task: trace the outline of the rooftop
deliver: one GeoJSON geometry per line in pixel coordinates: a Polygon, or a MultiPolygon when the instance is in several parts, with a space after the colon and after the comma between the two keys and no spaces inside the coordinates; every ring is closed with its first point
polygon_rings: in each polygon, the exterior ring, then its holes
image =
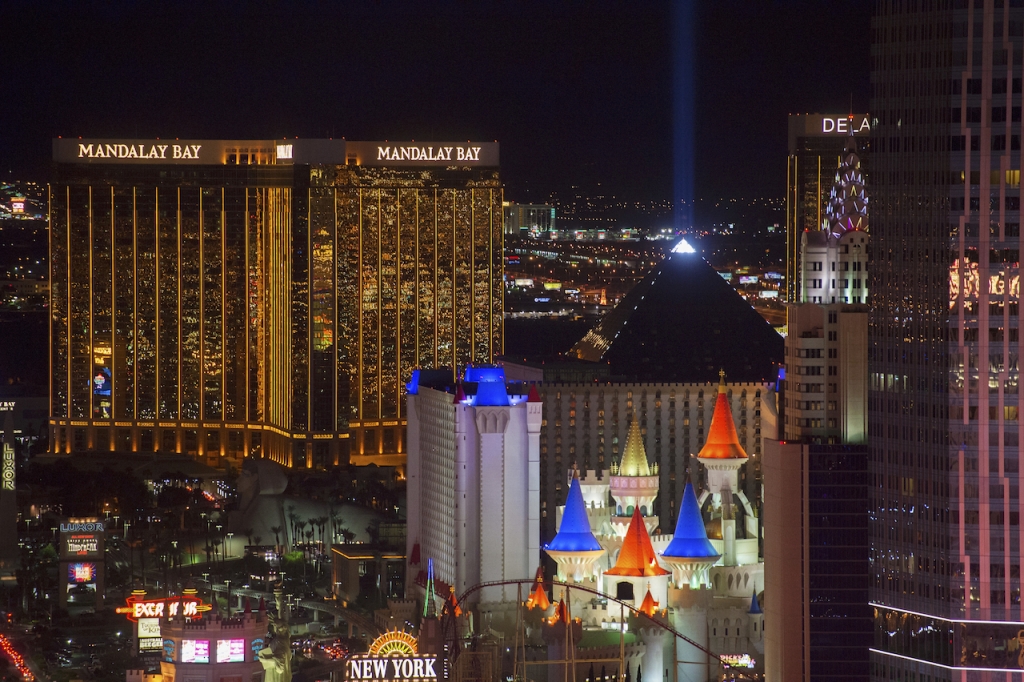
{"type": "Polygon", "coordinates": [[[640,576],[661,576],[670,574],[659,565],[648,533],[639,509],[635,509],[628,528],[615,566],[607,570],[606,574],[610,575],[639,577],[640,576]]]}
{"type": "Polygon", "coordinates": [[[544,549],[564,552],[587,551],[598,551],[603,549],[592,532],[586,512],[586,507],[583,497],[578,477],[574,475],[570,483],[565,507],[558,532],[553,540],[544,547],[544,549]]]}
{"type": "Polygon", "coordinates": [[[748,456],[739,441],[727,393],[724,370],[720,375],[720,382],[714,411],[705,444],[698,455],[699,458],[720,459],[746,459],[748,456]]]}
{"type": "Polygon", "coordinates": [[[735,382],[759,382],[774,380],[783,357],[783,338],[697,253],[673,252],[638,285],[568,352],[570,356],[594,362],[608,361],[613,375],[636,381],[680,382],[712,382],[722,367],[735,382]]]}

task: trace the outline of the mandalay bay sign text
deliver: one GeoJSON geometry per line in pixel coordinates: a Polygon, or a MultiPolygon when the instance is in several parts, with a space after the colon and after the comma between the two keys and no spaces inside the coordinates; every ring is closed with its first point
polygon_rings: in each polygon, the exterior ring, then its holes
{"type": "Polygon", "coordinates": [[[53,139],[53,157],[55,161],[67,163],[166,164],[222,164],[225,158],[224,145],[221,141],[194,140],[68,139],[53,139]]]}
{"type": "Polygon", "coordinates": [[[496,142],[485,143],[477,142],[346,142],[346,156],[355,159],[360,166],[498,166],[499,146],[496,142]]]}
{"type": "Polygon", "coordinates": [[[58,138],[53,140],[53,160],[59,163],[79,164],[166,165],[239,165],[259,163],[281,165],[350,165],[388,167],[424,166],[457,167],[475,166],[496,168],[499,164],[499,144],[495,142],[418,142],[408,141],[358,142],[338,140],[201,140],[73,139],[58,138]]]}

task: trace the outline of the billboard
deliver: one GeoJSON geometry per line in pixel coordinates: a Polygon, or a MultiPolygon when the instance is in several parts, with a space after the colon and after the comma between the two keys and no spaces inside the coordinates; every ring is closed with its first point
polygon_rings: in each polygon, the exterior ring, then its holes
{"type": "Polygon", "coordinates": [[[217,640],[216,651],[216,663],[245,662],[245,639],[227,639],[225,640],[217,640]]]}
{"type": "Polygon", "coordinates": [[[758,277],[755,275],[744,275],[739,277],[739,284],[743,285],[758,284],[758,277]]]}
{"type": "Polygon", "coordinates": [[[68,583],[78,584],[95,582],[96,578],[96,564],[92,562],[84,562],[82,563],[72,563],[68,564],[68,583]]]}
{"type": "Polygon", "coordinates": [[[86,518],[76,519],[72,518],[60,523],[60,543],[59,548],[61,558],[77,561],[90,560],[102,560],[103,554],[104,524],[97,518],[86,518]]]}
{"type": "Polygon", "coordinates": [[[164,641],[160,638],[139,638],[138,642],[139,644],[139,653],[146,652],[160,651],[164,649],[164,641]]]}
{"type": "Polygon", "coordinates": [[[77,533],[63,535],[62,550],[62,556],[66,557],[83,558],[99,558],[101,555],[101,535],[94,533],[77,533]]]}
{"type": "Polygon", "coordinates": [[[138,638],[158,638],[162,637],[161,630],[160,618],[140,618],[138,621],[138,638]]]}
{"type": "Polygon", "coordinates": [[[199,640],[183,639],[181,643],[181,663],[210,663],[210,644],[209,640],[199,640]]]}

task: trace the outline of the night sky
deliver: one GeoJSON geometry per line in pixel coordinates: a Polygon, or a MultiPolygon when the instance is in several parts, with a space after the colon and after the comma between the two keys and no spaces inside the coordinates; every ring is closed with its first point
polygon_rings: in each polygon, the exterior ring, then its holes
{"type": "MultiPolygon", "coordinates": [[[[47,179],[51,136],[202,138],[337,137],[368,140],[499,140],[509,199],[540,200],[572,186],[638,200],[670,199],[672,194],[672,37],[668,2],[297,2],[41,2],[5,3],[3,38],[0,43],[4,82],[0,105],[0,165],[8,178],[47,179]]],[[[783,196],[787,112],[830,111],[867,110],[870,3],[863,0],[698,0],[695,29],[695,194],[698,198],[783,196]]]]}

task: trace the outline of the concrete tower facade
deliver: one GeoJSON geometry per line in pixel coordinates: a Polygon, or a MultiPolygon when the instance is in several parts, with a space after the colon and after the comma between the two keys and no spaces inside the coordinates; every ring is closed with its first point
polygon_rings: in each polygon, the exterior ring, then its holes
{"type": "MultiPolygon", "coordinates": [[[[436,580],[452,586],[459,595],[481,582],[521,579],[532,575],[539,564],[539,438],[541,402],[532,401],[522,385],[507,386],[500,367],[469,367],[459,384],[453,385],[449,379],[415,374],[408,387],[410,450],[408,474],[408,556],[434,560],[436,580]]],[[[511,602],[517,599],[516,587],[487,587],[475,597],[482,603],[511,602]]],[[[410,579],[418,574],[420,566],[410,566],[410,579]]]]}

